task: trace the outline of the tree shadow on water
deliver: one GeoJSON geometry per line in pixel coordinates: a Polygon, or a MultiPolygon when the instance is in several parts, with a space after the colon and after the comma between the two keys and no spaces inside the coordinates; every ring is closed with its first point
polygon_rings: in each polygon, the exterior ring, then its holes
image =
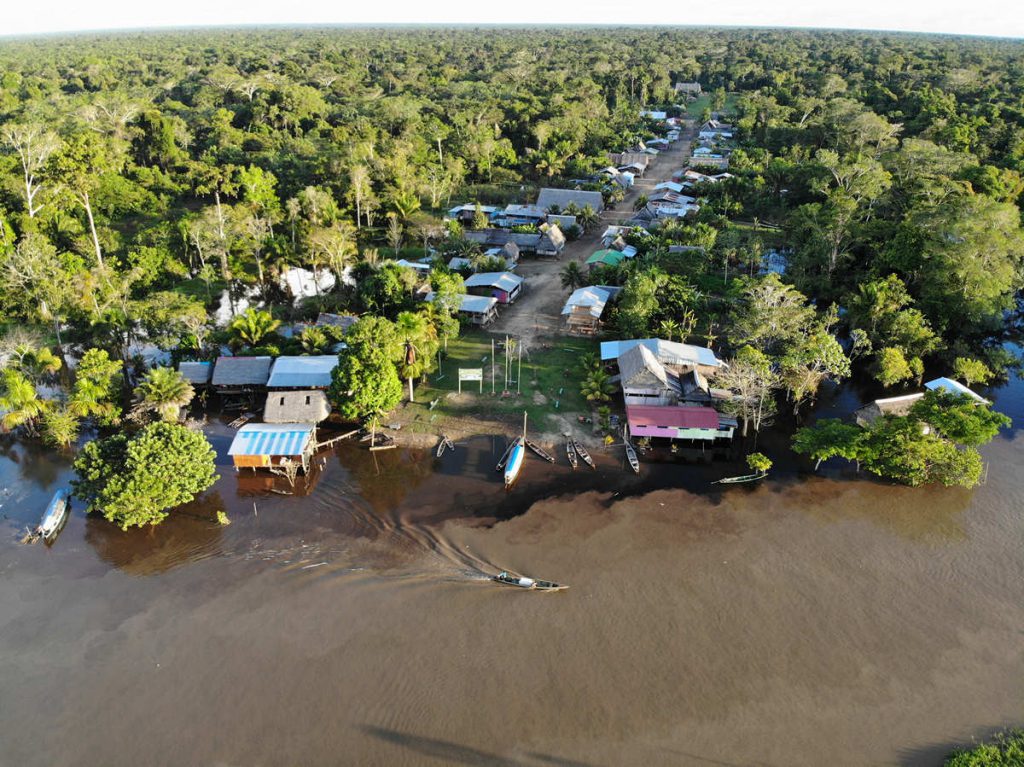
{"type": "Polygon", "coordinates": [[[365,725],[360,728],[366,733],[381,740],[403,747],[415,752],[450,764],[467,765],[471,767],[540,767],[545,764],[555,767],[595,767],[591,764],[546,754],[530,753],[527,761],[517,758],[503,756],[448,741],[409,734],[390,729],[369,725],[365,725]]]}

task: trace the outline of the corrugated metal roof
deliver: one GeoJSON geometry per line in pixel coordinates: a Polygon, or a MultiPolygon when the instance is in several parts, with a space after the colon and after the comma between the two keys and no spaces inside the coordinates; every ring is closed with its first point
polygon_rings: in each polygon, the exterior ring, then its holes
{"type": "Polygon", "coordinates": [[[564,210],[570,203],[574,203],[578,208],[582,209],[588,205],[596,212],[601,212],[604,207],[603,198],[600,192],[592,191],[546,188],[542,188],[539,193],[536,205],[545,210],[556,205],[560,210],[564,210]]]}
{"type": "Polygon", "coordinates": [[[213,372],[213,363],[206,361],[187,361],[179,363],[179,371],[186,380],[194,384],[205,384],[209,383],[213,372]]]}
{"type": "Polygon", "coordinates": [[[989,404],[987,400],[974,392],[966,386],[952,379],[942,377],[928,382],[924,384],[927,389],[932,390],[942,390],[953,394],[964,395],[969,397],[979,402],[989,404]]]}
{"type": "Polygon", "coordinates": [[[297,456],[303,454],[312,436],[316,424],[249,424],[242,427],[236,435],[228,451],[228,455],[264,456],[297,456]]]}
{"type": "Polygon", "coordinates": [[[635,406],[627,405],[626,410],[631,434],[641,434],[636,429],[676,430],[681,429],[718,429],[719,420],[717,411],[710,407],[690,406],[635,406]]]}
{"type": "Polygon", "coordinates": [[[253,357],[239,356],[222,356],[217,359],[212,378],[213,386],[262,386],[266,384],[272,362],[272,358],[268,356],[257,356],[253,357]]]}
{"type": "Polygon", "coordinates": [[[571,314],[574,308],[587,308],[592,317],[599,318],[610,297],[610,293],[600,288],[592,287],[584,287],[575,290],[564,306],[561,314],[566,315],[571,314]]]}
{"type": "Polygon", "coordinates": [[[315,356],[281,356],[274,363],[267,384],[269,388],[327,388],[331,382],[331,373],[338,363],[338,357],[334,355],[317,355],[315,356]]]}
{"type": "Polygon", "coordinates": [[[465,285],[467,288],[474,287],[491,287],[508,292],[510,292],[523,283],[524,279],[509,272],[488,272],[474,274],[465,280],[465,285]]]}
{"type": "Polygon", "coordinates": [[[601,357],[602,361],[617,359],[632,347],[638,344],[644,345],[654,353],[658,360],[665,364],[698,364],[710,367],[721,367],[725,364],[718,359],[712,350],[702,347],[659,339],[636,339],[632,340],[601,342],[601,357]]]}
{"type": "Polygon", "coordinates": [[[586,261],[587,265],[598,264],[602,264],[612,266],[616,266],[627,257],[622,252],[610,249],[595,251],[586,261]]]}

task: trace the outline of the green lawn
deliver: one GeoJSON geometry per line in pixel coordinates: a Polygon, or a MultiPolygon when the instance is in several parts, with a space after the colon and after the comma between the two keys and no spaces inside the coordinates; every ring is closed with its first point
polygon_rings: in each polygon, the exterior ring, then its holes
{"type": "MultiPolygon", "coordinates": [[[[705,92],[695,100],[687,105],[686,115],[690,118],[695,119],[699,119],[704,108],[711,108],[711,94],[705,92]]],[[[738,93],[727,93],[725,103],[721,111],[724,115],[731,115],[735,113],[738,97],[738,93]]]]}
{"type": "Polygon", "coordinates": [[[596,340],[562,337],[545,338],[532,348],[524,350],[518,396],[515,381],[518,369],[518,354],[514,356],[509,378],[510,396],[501,397],[505,384],[505,355],[497,343],[505,339],[472,329],[458,339],[449,342],[447,355],[442,358],[440,374],[436,372],[428,376],[428,382],[417,384],[415,392],[417,402],[404,408],[402,418],[414,431],[436,432],[446,416],[516,422],[525,410],[529,416],[531,432],[556,428],[549,418],[556,413],[573,415],[590,411],[589,406],[579,393],[582,355],[599,350],[596,340]],[[458,390],[458,368],[484,368],[483,393],[478,382],[463,381],[461,398],[450,399],[446,396],[458,390]],[[491,339],[495,341],[494,395],[492,390],[491,339]],[[429,403],[436,399],[440,400],[433,410],[429,410],[429,403]]]}

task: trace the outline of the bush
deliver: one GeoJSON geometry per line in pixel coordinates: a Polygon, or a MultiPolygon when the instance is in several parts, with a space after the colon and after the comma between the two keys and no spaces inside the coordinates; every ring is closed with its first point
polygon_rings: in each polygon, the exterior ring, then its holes
{"type": "Polygon", "coordinates": [[[1024,730],[1016,729],[1011,731],[998,734],[991,743],[978,745],[968,750],[958,749],[951,753],[944,763],[944,767],[1019,767],[1024,764],[1024,730]]]}

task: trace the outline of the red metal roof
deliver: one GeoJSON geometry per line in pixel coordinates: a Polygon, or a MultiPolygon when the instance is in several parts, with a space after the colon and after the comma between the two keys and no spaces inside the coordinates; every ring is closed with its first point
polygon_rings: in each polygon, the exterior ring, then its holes
{"type": "Polygon", "coordinates": [[[636,433],[633,428],[709,429],[718,429],[719,422],[717,413],[713,408],[700,406],[627,406],[626,410],[631,432],[636,433]]]}

